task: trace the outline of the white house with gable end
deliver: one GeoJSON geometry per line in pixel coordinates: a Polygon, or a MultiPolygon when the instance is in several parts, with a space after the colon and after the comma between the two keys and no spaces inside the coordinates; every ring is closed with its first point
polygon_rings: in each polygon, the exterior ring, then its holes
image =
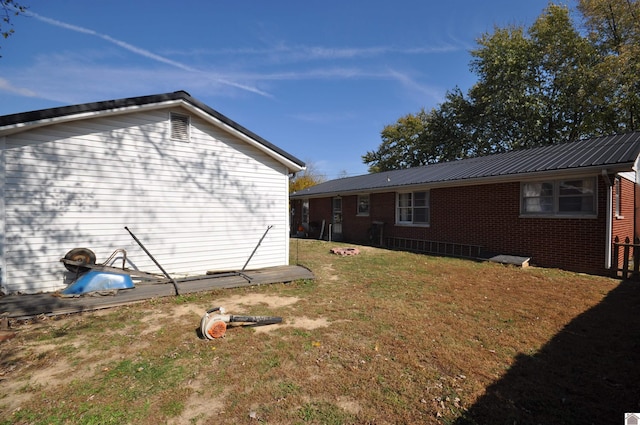
{"type": "Polygon", "coordinates": [[[170,93],[99,102],[0,116],[0,289],[4,294],[48,292],[65,288],[69,274],[60,260],[70,250],[80,247],[93,250],[97,263],[105,262],[116,249],[125,249],[131,268],[158,273],[158,268],[124,228],[129,228],[171,276],[196,275],[215,270],[254,269],[288,264],[289,244],[288,184],[290,175],[304,169],[304,163],[182,91],[170,93]],[[259,248],[250,256],[263,236],[259,248]]]}

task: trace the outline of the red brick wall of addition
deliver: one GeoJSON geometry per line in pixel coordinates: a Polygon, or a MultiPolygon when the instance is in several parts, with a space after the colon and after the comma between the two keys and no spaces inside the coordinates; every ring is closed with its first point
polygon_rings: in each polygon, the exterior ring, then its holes
{"type": "MultiPolygon", "coordinates": [[[[619,184],[613,187],[614,194],[612,208],[612,241],[615,242],[617,237],[618,242],[623,243],[627,240],[633,244],[636,228],[636,216],[635,218],[636,207],[635,196],[638,190],[637,185],[633,182],[624,178],[619,178],[619,184]],[[619,206],[619,211],[616,211],[616,197],[620,197],[619,206]],[[618,189],[620,193],[616,193],[618,189]]],[[[624,248],[613,246],[613,250],[617,249],[618,259],[617,267],[622,268],[624,263],[624,248]]],[[[632,250],[629,254],[633,255],[632,250]]],[[[614,268],[617,265],[613,264],[614,268]]]]}
{"type": "MultiPolygon", "coordinates": [[[[384,237],[414,239],[482,246],[487,251],[495,253],[531,257],[531,264],[597,274],[607,274],[605,266],[606,247],[607,185],[602,176],[598,176],[597,218],[526,217],[520,215],[520,182],[440,188],[430,190],[430,225],[422,227],[395,225],[396,192],[370,193],[370,215],[365,217],[357,216],[357,195],[343,196],[343,241],[358,243],[369,243],[368,231],[373,222],[384,222],[384,237]]],[[[310,199],[310,221],[320,224],[324,218],[327,224],[331,223],[332,202],[330,198],[310,199]]],[[[617,224],[614,230],[620,232],[633,231],[634,215],[632,210],[625,219],[613,220],[617,224]]],[[[625,185],[622,189],[625,193],[624,214],[634,203],[633,191],[625,185]]],[[[318,237],[319,231],[309,236],[318,237]]]]}
{"type": "MultiPolygon", "coordinates": [[[[634,241],[635,211],[635,205],[634,200],[635,198],[636,184],[633,182],[624,178],[620,178],[620,194],[617,195],[621,198],[620,207],[619,215],[616,215],[615,204],[612,211],[613,217],[613,222],[612,226],[613,230],[612,234],[619,237],[620,241],[624,241],[628,237],[630,241],[634,241]]],[[[614,197],[614,204],[615,202],[615,195],[614,197]]]]}

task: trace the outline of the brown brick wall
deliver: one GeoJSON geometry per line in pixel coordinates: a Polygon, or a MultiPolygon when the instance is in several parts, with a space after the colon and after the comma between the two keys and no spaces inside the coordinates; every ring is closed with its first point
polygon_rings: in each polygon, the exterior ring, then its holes
{"type": "MultiPolygon", "coordinates": [[[[622,178],[620,181],[620,192],[621,199],[619,215],[615,216],[615,205],[613,208],[613,215],[612,230],[613,240],[618,237],[619,242],[625,242],[626,237],[630,242],[634,241],[635,213],[635,197],[631,195],[636,193],[637,188],[634,182],[622,178]]],[[[622,268],[624,261],[624,249],[619,247],[618,250],[618,267],[622,268]]]]}
{"type": "MultiPolygon", "coordinates": [[[[544,267],[554,267],[583,272],[601,274],[605,272],[607,188],[604,178],[598,176],[598,218],[573,219],[569,218],[533,218],[520,216],[520,186],[519,182],[434,189],[430,190],[431,225],[427,227],[395,226],[395,192],[370,194],[370,216],[362,217],[356,215],[357,196],[343,196],[343,237],[346,242],[368,243],[368,230],[374,221],[385,222],[384,235],[390,237],[420,239],[482,246],[488,251],[502,254],[530,256],[532,264],[544,267]]],[[[625,201],[623,207],[624,219],[614,219],[614,234],[633,235],[634,225],[634,184],[623,179],[622,191],[625,201]]],[[[331,221],[331,198],[310,199],[310,222],[320,223],[324,218],[328,225],[331,221]]],[[[309,236],[317,238],[319,231],[309,236]]]]}
{"type": "Polygon", "coordinates": [[[613,226],[613,235],[618,237],[623,241],[627,236],[630,240],[634,240],[634,216],[635,208],[633,195],[636,189],[634,183],[626,179],[620,179],[621,195],[622,203],[621,201],[620,215],[616,217],[614,215],[613,226]]]}

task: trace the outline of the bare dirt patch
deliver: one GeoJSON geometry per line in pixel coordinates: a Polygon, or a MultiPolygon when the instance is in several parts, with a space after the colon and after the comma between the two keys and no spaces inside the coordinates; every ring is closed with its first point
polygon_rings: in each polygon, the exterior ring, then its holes
{"type": "Polygon", "coordinates": [[[166,423],[169,425],[195,424],[203,423],[207,423],[209,419],[222,413],[224,408],[224,401],[225,397],[221,395],[213,398],[207,391],[202,380],[194,380],[188,382],[188,387],[193,391],[184,404],[184,409],[178,417],[172,418],[166,423]]]}
{"type": "Polygon", "coordinates": [[[243,294],[241,295],[236,295],[229,297],[223,297],[216,300],[216,304],[223,306],[230,312],[238,310],[239,311],[243,308],[258,305],[265,305],[271,308],[278,308],[287,307],[297,303],[300,299],[296,297],[288,297],[259,294],[243,294]]]}
{"type": "MultiPolygon", "coordinates": [[[[273,309],[281,309],[293,306],[300,301],[300,298],[294,297],[268,296],[261,294],[244,294],[217,299],[216,303],[224,307],[229,314],[236,314],[241,315],[251,311],[251,306],[264,305],[273,309]]],[[[279,328],[292,327],[310,330],[328,326],[328,319],[324,318],[311,318],[300,316],[284,315],[282,323],[256,327],[252,328],[258,333],[269,332],[279,328]]]]}
{"type": "MultiPolygon", "coordinates": [[[[303,329],[310,330],[327,327],[329,326],[329,321],[325,318],[316,318],[314,319],[302,316],[303,317],[297,317],[289,318],[279,326],[286,327],[291,327],[303,329]]],[[[263,328],[266,330],[267,327],[263,328]]]]}

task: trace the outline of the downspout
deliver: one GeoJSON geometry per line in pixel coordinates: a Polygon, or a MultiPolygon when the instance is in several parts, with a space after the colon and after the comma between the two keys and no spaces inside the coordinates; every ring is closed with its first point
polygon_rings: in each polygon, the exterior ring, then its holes
{"type": "Polygon", "coordinates": [[[607,270],[611,269],[612,263],[612,248],[613,238],[612,234],[613,230],[613,218],[612,214],[613,202],[613,184],[606,169],[602,169],[602,176],[607,186],[606,216],[605,231],[606,231],[605,262],[605,267],[607,270]]]}

